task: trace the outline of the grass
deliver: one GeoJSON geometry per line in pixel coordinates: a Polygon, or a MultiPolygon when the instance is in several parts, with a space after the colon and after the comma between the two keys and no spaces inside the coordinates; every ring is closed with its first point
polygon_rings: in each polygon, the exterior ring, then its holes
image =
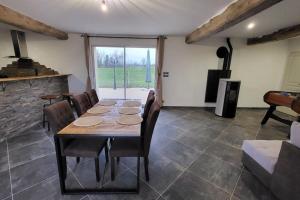
{"type": "MultiPolygon", "coordinates": [[[[146,77],[146,67],[142,67],[131,66],[127,67],[126,66],[127,78],[127,88],[146,88],[148,87],[148,83],[145,81],[146,77]]],[[[101,67],[96,69],[97,83],[97,87],[106,88],[113,88],[114,86],[114,68],[110,67],[101,67]]],[[[123,88],[124,86],[124,71],[123,67],[116,67],[115,69],[116,83],[116,87],[119,88],[123,88]]],[[[155,71],[154,66],[151,66],[151,80],[152,80],[149,84],[149,87],[152,88],[154,87],[155,71]]]]}

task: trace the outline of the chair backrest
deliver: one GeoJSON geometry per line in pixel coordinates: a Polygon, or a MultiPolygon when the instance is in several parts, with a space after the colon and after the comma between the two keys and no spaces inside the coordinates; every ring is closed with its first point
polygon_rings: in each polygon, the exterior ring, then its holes
{"type": "Polygon", "coordinates": [[[49,121],[50,125],[52,130],[55,134],[75,120],[75,118],[72,109],[69,104],[68,101],[64,100],[51,105],[44,108],[44,111],[48,121],[49,121]]]}
{"type": "Polygon", "coordinates": [[[150,90],[148,94],[148,96],[144,107],[143,118],[145,122],[148,116],[149,112],[149,111],[151,107],[151,106],[153,103],[155,99],[155,92],[152,90],[150,90]]]}
{"type": "Polygon", "coordinates": [[[144,134],[142,143],[143,147],[144,155],[146,155],[146,157],[149,153],[152,137],[155,126],[156,123],[160,112],[160,106],[158,102],[156,101],[152,104],[147,118],[144,129],[144,134]]]}
{"type": "MultiPolygon", "coordinates": [[[[56,134],[65,127],[74,121],[75,119],[72,108],[71,107],[67,100],[64,100],[51,105],[44,108],[44,111],[51,128],[54,134],[56,134]]],[[[65,138],[67,139],[60,140],[61,150],[62,155],[64,154],[64,150],[67,145],[75,139],[71,138],[65,138]]]]}
{"type": "Polygon", "coordinates": [[[93,106],[99,102],[99,97],[98,99],[97,93],[95,89],[93,89],[84,93],[88,94],[87,95],[89,99],[91,105],[93,106]]]}
{"type": "Polygon", "coordinates": [[[77,114],[78,116],[79,117],[85,113],[88,112],[86,111],[92,107],[92,104],[91,106],[90,102],[86,93],[84,93],[73,97],[72,100],[73,103],[77,114]]]}

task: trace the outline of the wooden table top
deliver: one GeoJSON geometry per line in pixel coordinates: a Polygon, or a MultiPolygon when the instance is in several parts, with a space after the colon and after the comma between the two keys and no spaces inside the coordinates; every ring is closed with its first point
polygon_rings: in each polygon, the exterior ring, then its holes
{"type": "MultiPolygon", "coordinates": [[[[61,136],[73,135],[82,136],[86,135],[89,136],[94,136],[113,137],[113,136],[117,137],[121,137],[140,136],[140,134],[141,124],[135,125],[122,125],[116,122],[120,115],[118,111],[120,107],[122,107],[124,100],[117,100],[117,104],[114,106],[110,106],[113,108],[110,112],[102,114],[94,114],[86,113],[80,117],[93,116],[100,116],[103,120],[103,122],[98,125],[89,127],[82,127],[76,126],[72,123],[70,124],[59,132],[58,135],[61,136]]],[[[99,107],[99,104],[94,105],[99,107]]]]}

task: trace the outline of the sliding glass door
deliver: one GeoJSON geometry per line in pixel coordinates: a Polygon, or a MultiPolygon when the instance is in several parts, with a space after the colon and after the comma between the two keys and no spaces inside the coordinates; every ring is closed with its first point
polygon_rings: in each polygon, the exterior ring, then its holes
{"type": "Polygon", "coordinates": [[[155,48],[143,48],[121,47],[94,47],[95,75],[97,89],[101,98],[112,99],[110,98],[125,99],[141,99],[145,101],[149,90],[154,88],[155,82],[155,48]]]}

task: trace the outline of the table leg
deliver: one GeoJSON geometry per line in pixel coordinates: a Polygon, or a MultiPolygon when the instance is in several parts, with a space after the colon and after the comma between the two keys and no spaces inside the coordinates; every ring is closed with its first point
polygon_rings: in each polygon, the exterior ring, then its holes
{"type": "Polygon", "coordinates": [[[138,156],[137,161],[137,193],[139,193],[140,185],[140,156],[138,156]]]}
{"type": "Polygon", "coordinates": [[[54,135],[55,146],[56,152],[57,163],[59,176],[60,185],[61,193],[64,194],[65,194],[66,190],[65,184],[65,180],[66,174],[68,172],[65,172],[66,166],[66,162],[63,160],[66,159],[62,157],[61,153],[60,138],[56,135],[54,135]]]}
{"type": "MultiPolygon", "coordinates": [[[[96,194],[137,194],[139,193],[140,185],[140,157],[137,158],[137,186],[134,188],[120,188],[116,187],[108,188],[103,187],[99,188],[86,188],[70,189],[66,188],[65,181],[66,173],[64,169],[67,167],[66,164],[65,158],[61,154],[61,150],[60,139],[64,139],[56,135],[54,135],[56,154],[58,168],[59,178],[60,184],[61,194],[65,195],[69,195],[96,194]]],[[[105,176],[104,174],[103,177],[105,176]]]]}

